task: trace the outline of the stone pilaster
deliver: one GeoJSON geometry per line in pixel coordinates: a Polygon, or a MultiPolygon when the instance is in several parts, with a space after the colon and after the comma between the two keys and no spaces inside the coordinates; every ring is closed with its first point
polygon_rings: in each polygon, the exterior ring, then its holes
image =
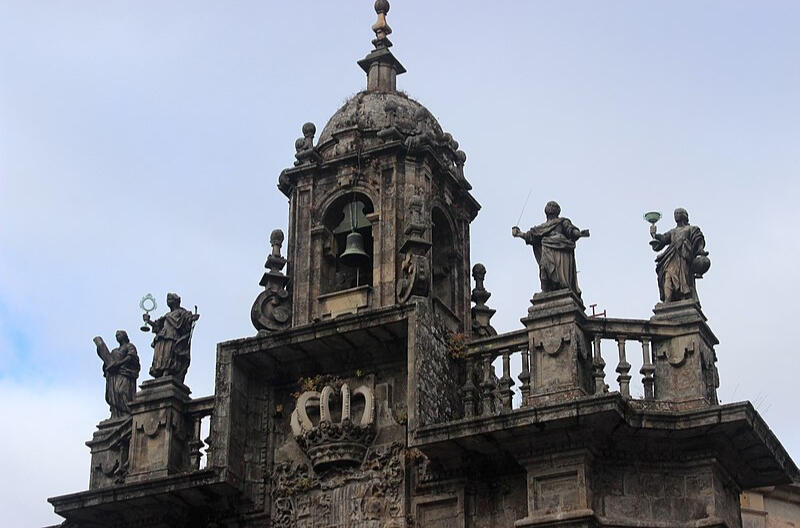
{"type": "Polygon", "coordinates": [[[593,393],[591,348],[579,323],[585,318],[583,304],[570,290],[565,290],[535,294],[528,312],[528,317],[521,320],[528,331],[529,350],[531,355],[531,368],[532,384],[529,405],[575,398],[593,393]]]}
{"type": "Polygon", "coordinates": [[[654,342],[654,358],[655,362],[654,387],[656,400],[674,402],[682,409],[702,407],[718,403],[716,391],[718,380],[714,347],[718,342],[708,326],[698,303],[691,300],[657,304],[650,321],[661,326],[674,326],[676,336],[654,342]]]}
{"type": "Polygon", "coordinates": [[[168,376],[145,381],[131,404],[132,432],[130,448],[130,464],[129,481],[141,481],[191,471],[191,462],[189,445],[192,435],[192,425],[186,414],[186,406],[189,401],[190,389],[174,377],[168,376]]]}

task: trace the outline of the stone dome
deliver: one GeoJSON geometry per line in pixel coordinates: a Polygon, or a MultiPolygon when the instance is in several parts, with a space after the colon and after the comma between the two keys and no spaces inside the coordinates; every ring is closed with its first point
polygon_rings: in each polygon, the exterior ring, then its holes
{"type": "Polygon", "coordinates": [[[413,133],[420,125],[432,131],[437,137],[442,135],[443,131],[435,117],[420,103],[401,92],[393,91],[388,92],[368,91],[362,91],[347,100],[344,105],[335,112],[326,125],[320,135],[318,145],[322,146],[331,139],[336,133],[354,128],[361,131],[376,131],[393,125],[402,132],[408,134],[413,133]]]}

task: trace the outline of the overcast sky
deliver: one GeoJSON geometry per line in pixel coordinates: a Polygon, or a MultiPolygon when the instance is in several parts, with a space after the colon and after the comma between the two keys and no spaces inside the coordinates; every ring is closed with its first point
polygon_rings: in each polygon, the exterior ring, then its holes
{"type": "MultiPolygon", "coordinates": [[[[212,394],[216,342],[254,334],[249,315],[268,250],[269,231],[287,225],[287,201],[275,187],[280,170],[291,165],[302,122],[314,121],[319,131],[344,99],[366,86],[357,61],[369,51],[375,17],[370,0],[325,2],[95,1],[0,0],[0,424],[0,506],[6,526],[39,526],[58,521],[45,497],[87,489],[89,469],[88,441],[97,422],[108,416],[101,365],[91,340],[96,334],[113,343],[115,329],[127,329],[142,356],[143,378],[153,356],[148,337],[140,332],[139,298],[151,291],[163,309],[166,292],[179,291],[186,306],[200,309],[187,382],[197,396],[212,394]]],[[[699,285],[702,306],[717,337],[722,401],[751,399],[796,461],[800,456],[797,386],[798,243],[796,216],[800,194],[800,2],[726,0],[565,2],[393,0],[389,17],[395,54],[408,70],[397,85],[427,106],[467,153],[466,174],[483,209],[472,226],[472,262],[484,262],[498,331],[518,329],[538,280],[531,249],[509,235],[530,190],[532,196],[520,222],[524,228],[542,221],[545,201],[559,200],[564,215],[593,234],[578,243],[579,279],[585,303],[596,303],[612,317],[647,318],[659,297],[644,211],[664,211],[660,229],[668,229],[672,209],[682,205],[704,232],[713,267],[699,285]]]]}

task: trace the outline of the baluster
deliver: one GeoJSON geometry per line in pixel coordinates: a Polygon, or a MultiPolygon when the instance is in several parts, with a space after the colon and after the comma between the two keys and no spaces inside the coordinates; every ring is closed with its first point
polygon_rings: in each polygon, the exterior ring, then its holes
{"type": "Polygon", "coordinates": [[[641,339],[643,359],[643,365],[640,370],[640,374],[643,375],[642,381],[644,388],[644,396],[646,400],[650,400],[654,399],[654,377],[655,367],[652,360],[651,349],[651,343],[650,338],[643,337],[641,339]]]}
{"type": "Polygon", "coordinates": [[[605,378],[605,373],[604,369],[606,364],[602,357],[601,348],[601,335],[595,335],[593,341],[593,348],[594,352],[593,357],[593,365],[594,389],[594,394],[602,394],[607,392],[608,388],[604,380],[605,378]]]}
{"type": "Polygon", "coordinates": [[[520,381],[521,395],[521,406],[527,406],[530,395],[530,372],[529,352],[526,345],[521,351],[521,374],[517,377],[520,381]]]}
{"type": "Polygon", "coordinates": [[[484,372],[483,380],[481,384],[483,410],[482,414],[487,415],[491,415],[495,413],[496,385],[494,378],[494,371],[492,365],[493,355],[489,354],[484,357],[484,362],[483,366],[484,372]]]}
{"type": "Polygon", "coordinates": [[[201,448],[205,445],[201,439],[201,432],[202,414],[195,414],[192,416],[193,422],[193,432],[191,441],[189,442],[190,458],[191,467],[195,470],[199,469],[201,454],[201,448]]]}
{"type": "Polygon", "coordinates": [[[511,388],[514,384],[514,382],[510,375],[510,352],[507,350],[502,353],[502,364],[503,374],[499,384],[499,391],[501,396],[503,409],[505,411],[512,411],[512,403],[513,391],[511,388]]]}
{"type": "Polygon", "coordinates": [[[625,339],[624,337],[617,337],[617,341],[619,353],[619,363],[615,371],[619,373],[617,380],[619,384],[620,392],[623,397],[630,398],[630,382],[631,376],[629,373],[631,366],[626,360],[625,339]]]}
{"type": "Polygon", "coordinates": [[[475,404],[476,400],[475,393],[476,388],[473,382],[474,369],[475,363],[473,359],[469,358],[466,361],[466,380],[462,389],[462,398],[464,402],[464,418],[471,418],[475,416],[475,404]]]}

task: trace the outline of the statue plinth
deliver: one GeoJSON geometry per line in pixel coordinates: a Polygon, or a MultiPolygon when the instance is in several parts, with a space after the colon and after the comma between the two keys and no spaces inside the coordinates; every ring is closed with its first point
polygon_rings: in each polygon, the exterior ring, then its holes
{"type": "Polygon", "coordinates": [[[716,389],[719,385],[714,347],[718,341],[707,324],[698,302],[693,299],[656,304],[650,321],[662,327],[671,328],[672,337],[655,341],[653,345],[655,370],[654,375],[655,400],[673,402],[676,409],[690,409],[718,404],[716,389]]]}
{"type": "Polygon", "coordinates": [[[191,467],[189,443],[192,435],[191,424],[186,415],[186,406],[190,399],[190,389],[176,378],[170,375],[144,381],[134,400],[130,404],[132,423],[130,451],[130,471],[128,481],[141,481],[189,471],[191,467]]]}
{"type": "Polygon", "coordinates": [[[556,291],[535,294],[527,317],[521,320],[528,330],[528,344],[531,360],[532,385],[528,405],[536,405],[576,398],[592,394],[592,365],[590,344],[579,324],[585,319],[583,303],[571,290],[564,289],[556,291]]]}
{"type": "Polygon", "coordinates": [[[124,482],[128,469],[128,451],[131,432],[131,416],[122,416],[104,420],[98,424],[97,429],[94,433],[92,439],[86,442],[91,452],[90,484],[88,488],[93,489],[112,486],[124,482]]]}

